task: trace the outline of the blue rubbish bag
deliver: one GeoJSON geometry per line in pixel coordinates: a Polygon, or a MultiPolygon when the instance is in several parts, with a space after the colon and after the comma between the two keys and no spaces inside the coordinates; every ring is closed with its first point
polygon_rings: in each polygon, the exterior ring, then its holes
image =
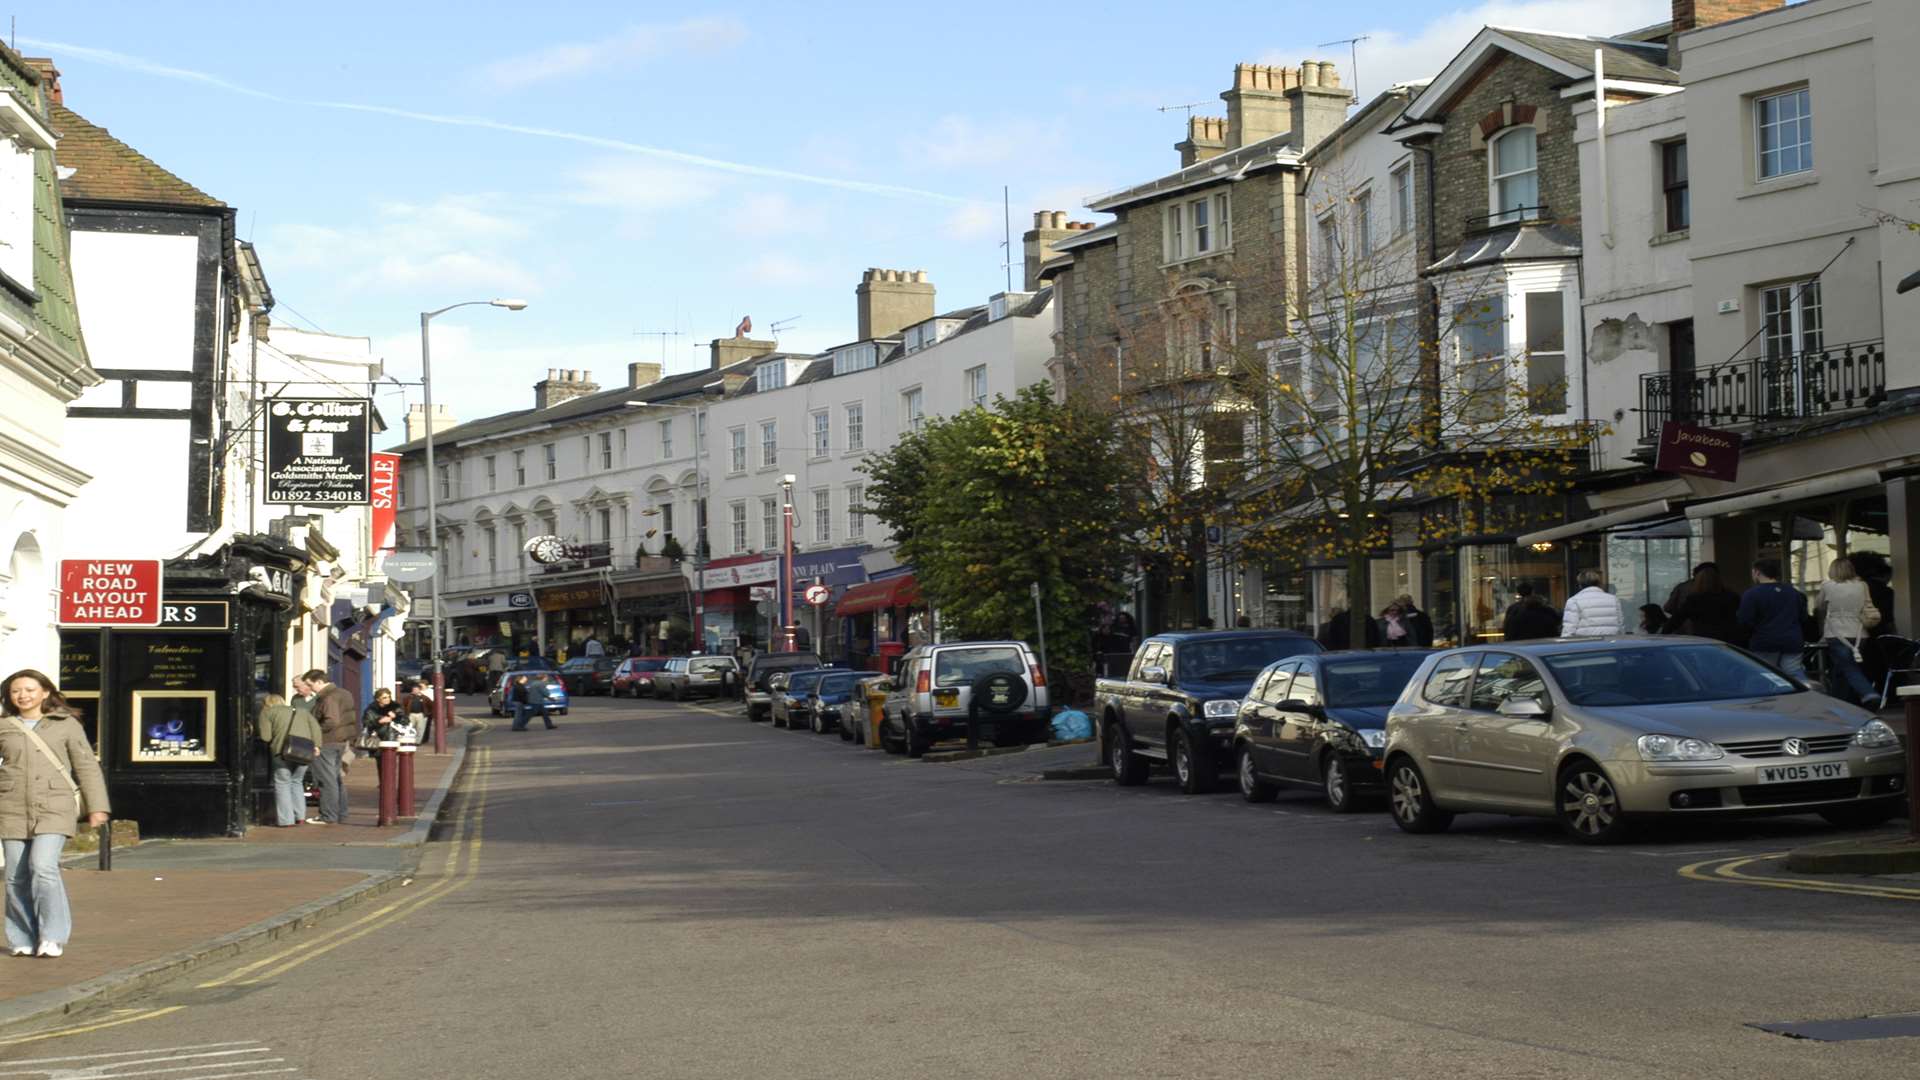
{"type": "Polygon", "coordinates": [[[1085,713],[1077,710],[1067,710],[1054,714],[1052,721],[1053,737],[1059,741],[1075,741],[1091,739],[1093,734],[1091,720],[1085,713]]]}

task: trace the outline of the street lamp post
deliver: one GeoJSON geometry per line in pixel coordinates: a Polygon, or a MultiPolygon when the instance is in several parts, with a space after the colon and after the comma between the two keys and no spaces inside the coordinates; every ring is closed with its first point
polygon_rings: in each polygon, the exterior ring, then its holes
{"type": "Polygon", "coordinates": [[[431,393],[430,356],[430,323],[433,318],[459,307],[482,305],[501,307],[511,311],[523,310],[527,305],[525,300],[496,298],[458,303],[420,314],[422,361],[422,386],[425,417],[425,476],[430,551],[435,564],[435,571],[428,579],[431,610],[431,669],[435,711],[434,736],[434,753],[446,753],[446,731],[451,712],[447,705],[442,657],[442,620],[439,579],[444,568],[441,564],[437,524],[436,494],[438,483],[434,451],[434,416],[431,393]]]}
{"type": "Polygon", "coordinates": [[[794,522],[793,489],[797,479],[792,473],[782,476],[781,484],[783,493],[784,543],[781,587],[783,620],[782,632],[786,651],[791,652],[796,650],[795,629],[793,611],[793,540],[794,522]]]}
{"type": "Polygon", "coordinates": [[[690,611],[695,651],[705,651],[704,626],[704,573],[709,522],[707,518],[705,473],[702,464],[705,448],[702,424],[706,414],[706,405],[676,405],[643,401],[626,401],[625,406],[636,408],[655,408],[694,412],[694,428],[692,439],[696,489],[693,509],[695,529],[693,590],[690,599],[690,611]]]}

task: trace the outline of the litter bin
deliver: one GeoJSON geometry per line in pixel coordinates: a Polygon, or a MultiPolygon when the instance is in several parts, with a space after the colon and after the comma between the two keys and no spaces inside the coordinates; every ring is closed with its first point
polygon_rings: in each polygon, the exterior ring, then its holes
{"type": "Polygon", "coordinates": [[[884,680],[875,679],[861,683],[861,689],[865,697],[867,712],[863,743],[867,748],[882,749],[880,734],[883,717],[882,706],[886,697],[885,690],[881,688],[884,680]]]}

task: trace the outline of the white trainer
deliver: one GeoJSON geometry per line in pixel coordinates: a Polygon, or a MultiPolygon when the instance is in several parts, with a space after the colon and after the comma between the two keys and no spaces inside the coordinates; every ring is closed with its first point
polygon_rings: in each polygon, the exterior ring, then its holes
{"type": "Polygon", "coordinates": [[[33,956],[34,950],[26,947],[16,947],[11,949],[11,955],[15,957],[33,956]]]}
{"type": "Polygon", "coordinates": [[[42,957],[57,958],[63,955],[63,947],[59,942],[40,942],[36,955],[42,957]]]}

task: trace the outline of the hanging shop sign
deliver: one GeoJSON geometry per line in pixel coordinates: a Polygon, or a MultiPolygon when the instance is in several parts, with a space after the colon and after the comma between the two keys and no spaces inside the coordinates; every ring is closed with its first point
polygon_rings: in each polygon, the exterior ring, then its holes
{"type": "Polygon", "coordinates": [[[1699,476],[1722,481],[1734,481],[1737,477],[1742,442],[1740,434],[1669,421],[1663,424],[1654,468],[1660,472],[1699,476]]]}
{"type": "Polygon", "coordinates": [[[265,451],[267,478],[265,500],[268,504],[329,506],[370,504],[371,500],[371,401],[364,399],[301,399],[275,398],[267,407],[265,451]]]}
{"type": "Polygon", "coordinates": [[[161,564],[159,560],[70,560],[60,561],[59,623],[66,626],[156,626],[161,624],[161,564]]]}
{"type": "Polygon", "coordinates": [[[400,457],[396,454],[376,452],[370,455],[370,511],[371,552],[378,553],[392,550],[396,545],[396,521],[399,465],[400,457]]]}
{"type": "Polygon", "coordinates": [[[230,629],[230,602],[223,600],[194,600],[168,601],[162,604],[160,625],[167,630],[188,630],[225,631],[230,629]]]}
{"type": "Polygon", "coordinates": [[[702,571],[702,589],[708,590],[775,582],[778,578],[779,558],[769,558],[758,562],[716,568],[710,567],[702,571]]]}

